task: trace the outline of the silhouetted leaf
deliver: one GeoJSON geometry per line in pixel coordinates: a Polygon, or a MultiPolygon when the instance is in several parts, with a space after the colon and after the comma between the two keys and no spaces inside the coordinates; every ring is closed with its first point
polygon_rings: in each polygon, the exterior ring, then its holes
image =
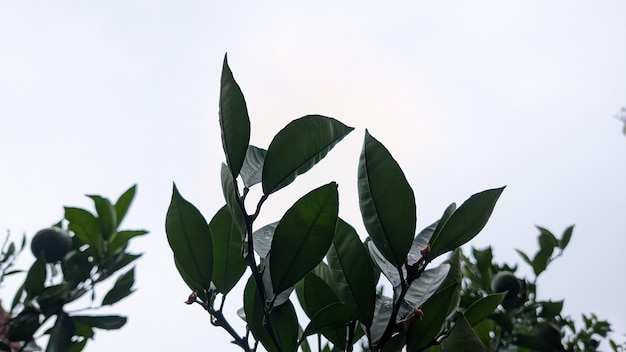
{"type": "Polygon", "coordinates": [[[228,165],[232,178],[236,178],[238,176],[244,161],[250,137],[250,123],[246,103],[242,92],[239,86],[236,82],[228,65],[227,57],[225,54],[222,71],[219,104],[219,119],[221,131],[222,143],[228,165]]]}
{"type": "Polygon", "coordinates": [[[333,275],[335,282],[335,290],[344,302],[349,304],[358,312],[359,318],[367,327],[371,326],[376,293],[376,282],[373,274],[372,265],[366,250],[353,227],[342,220],[338,219],[336,226],[333,243],[327,254],[328,265],[333,275]]]}
{"type": "Polygon", "coordinates": [[[42,252],[36,260],[31,266],[26,277],[24,284],[24,289],[29,297],[33,297],[38,295],[43,292],[46,279],[47,275],[46,267],[46,263],[43,252],[42,252]]]}
{"type": "Polygon", "coordinates": [[[65,217],[69,222],[68,228],[74,233],[79,240],[95,249],[98,255],[102,255],[102,243],[103,239],[98,219],[91,213],[84,209],[69,207],[65,207],[65,217]]]}
{"type": "Polygon", "coordinates": [[[113,254],[117,250],[123,247],[133,238],[138,236],[142,236],[148,233],[148,231],[142,230],[126,230],[120,231],[115,233],[108,244],[108,251],[113,254]]]}
{"type": "Polygon", "coordinates": [[[100,231],[104,240],[109,240],[109,239],[115,231],[117,227],[116,209],[110,201],[109,199],[102,197],[98,195],[88,195],[88,197],[92,199],[94,203],[98,217],[97,218],[99,225],[100,231]]]}
{"type": "Polygon", "coordinates": [[[72,316],[76,324],[80,324],[95,328],[107,330],[112,330],[119,329],[125,325],[127,321],[126,317],[114,315],[109,315],[105,316],[72,316]]]}
{"type": "Polygon", "coordinates": [[[475,237],[482,229],[486,224],[504,187],[500,188],[487,190],[473,195],[467,200],[452,214],[439,233],[434,235],[435,237],[431,239],[431,253],[430,258],[433,259],[444,253],[459,247],[475,237]]]}
{"type": "Polygon", "coordinates": [[[564,231],[562,236],[560,240],[559,241],[559,248],[562,250],[566,248],[569,243],[570,240],[573,233],[574,225],[571,225],[564,231]]]}
{"type": "Polygon", "coordinates": [[[270,260],[270,270],[274,292],[281,292],[294,285],[320,262],[331,245],[337,220],[338,208],[338,201],[337,184],[332,182],[310,192],[301,198],[288,210],[280,221],[275,231],[272,242],[270,260]]]}
{"type": "Polygon", "coordinates": [[[407,335],[407,352],[414,352],[421,351],[432,342],[442,329],[448,313],[440,308],[449,306],[453,299],[456,288],[454,284],[452,284],[443,289],[431,297],[421,308],[423,315],[421,319],[415,319],[409,324],[407,335]]]}
{"type": "Polygon", "coordinates": [[[354,129],[343,124],[335,119],[318,115],[308,115],[291,122],[276,134],[268,148],[264,163],[262,174],[263,193],[267,195],[273,193],[293,182],[297,176],[306,172],[327,155],[330,150],[349,133],[354,129]]]}
{"type": "Polygon", "coordinates": [[[403,265],[409,251],[415,233],[416,221],[416,208],[414,194],[402,170],[386,148],[366,131],[358,168],[358,181],[359,203],[365,227],[373,242],[382,254],[394,267],[398,268],[403,265]]]}
{"type": "Polygon", "coordinates": [[[479,323],[493,313],[494,311],[502,301],[506,295],[506,292],[502,293],[494,293],[480,298],[470,305],[465,312],[465,316],[470,326],[473,326],[479,323]]]}
{"type": "Polygon", "coordinates": [[[111,305],[130,295],[134,291],[132,287],[134,283],[134,266],[132,269],[118,277],[113,287],[103,298],[102,305],[111,305]]]}
{"type": "Polygon", "coordinates": [[[221,172],[221,178],[222,188],[225,200],[234,222],[242,235],[246,234],[247,229],[246,224],[246,220],[243,211],[239,202],[239,192],[227,166],[222,163],[221,172]]]}
{"type": "Polygon", "coordinates": [[[174,184],[172,197],[166,218],[166,231],[169,244],[173,252],[180,271],[183,270],[188,278],[200,285],[203,289],[208,289],[210,285],[212,277],[213,257],[213,247],[211,235],[209,227],[205,219],[197,208],[183,198],[182,198],[174,184]]]}
{"type": "Polygon", "coordinates": [[[135,196],[137,185],[133,185],[120,196],[114,205],[116,213],[117,225],[118,226],[121,224],[126,215],[135,196]]]}
{"type": "Polygon", "coordinates": [[[303,337],[309,336],[316,333],[320,333],[326,330],[347,326],[352,318],[352,309],[340,302],[336,302],[325,307],[320,310],[312,317],[310,322],[304,330],[303,337]]]}
{"type": "Polygon", "coordinates": [[[71,345],[71,340],[76,328],[75,324],[72,318],[66,313],[62,312],[63,313],[58,314],[50,336],[46,350],[46,352],[67,352],[71,345]]]}
{"type": "Polygon", "coordinates": [[[211,232],[213,244],[213,269],[212,280],[219,292],[226,294],[232,289],[242,276],[246,268],[242,254],[242,234],[234,223],[230,212],[227,206],[223,206],[215,215],[209,224],[211,232]]]}

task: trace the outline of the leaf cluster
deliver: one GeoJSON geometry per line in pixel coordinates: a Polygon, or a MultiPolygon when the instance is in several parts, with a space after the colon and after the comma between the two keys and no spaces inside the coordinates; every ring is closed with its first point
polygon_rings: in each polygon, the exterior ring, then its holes
{"type": "Polygon", "coordinates": [[[259,226],[256,221],[267,199],[287,187],[319,162],[354,129],[333,118],[319,115],[309,115],[293,120],[276,134],[267,148],[250,145],[250,122],[246,102],[225,57],[222,69],[219,114],[222,142],[226,163],[222,165],[220,174],[225,205],[208,221],[194,205],[185,199],[175,184],[166,218],[166,233],[175,264],[182,278],[192,292],[186,303],[201,305],[209,314],[213,325],[223,328],[244,351],[254,351],[260,342],[267,351],[310,351],[308,337],[316,335],[326,341],[326,347],[319,345],[319,350],[350,351],[359,341],[368,349],[375,351],[396,351],[405,347],[410,351],[422,351],[434,346],[456,350],[459,345],[469,347],[482,344],[471,328],[483,320],[496,308],[502,295],[493,296],[476,303],[473,309],[455,314],[461,290],[461,269],[458,248],[476,236],[486,224],[504,187],[483,191],[472,196],[458,207],[453,202],[443,213],[442,218],[420,232],[416,231],[416,207],[414,193],[401,168],[386,147],[366,130],[359,159],[357,182],[361,215],[367,234],[364,242],[354,228],[340,217],[338,187],[335,182],[320,185],[301,197],[275,222],[259,226]],[[238,333],[224,316],[223,307],[227,295],[243,277],[246,270],[250,270],[239,315],[248,324],[245,334],[238,333]],[[382,274],[394,290],[389,298],[378,290],[382,274]],[[447,262],[431,268],[431,261],[449,252],[454,253],[447,262]],[[256,202],[248,197],[250,189],[259,184],[263,193],[256,202]],[[298,317],[292,296],[293,291],[307,318],[298,317]]]}
{"type": "MultiPolygon", "coordinates": [[[[134,267],[126,269],[142,255],[128,252],[129,241],[135,237],[147,234],[145,230],[122,230],[120,226],[128,211],[135,195],[136,186],[132,186],[121,195],[115,203],[99,195],[87,195],[94,202],[95,214],[85,209],[74,207],[65,207],[65,218],[54,225],[67,233],[71,239],[71,248],[62,260],[57,262],[47,263],[42,251],[27,272],[25,279],[15,295],[10,308],[10,318],[4,328],[3,342],[0,346],[8,351],[16,350],[16,343],[19,351],[42,350],[36,343],[39,331],[44,335],[50,335],[45,351],[65,351],[78,352],[84,349],[89,339],[94,337],[94,329],[118,329],[125,325],[127,318],[119,315],[84,315],[84,310],[94,310],[101,307],[113,305],[134,292],[134,267]],[[95,289],[114,279],[113,284],[103,297],[99,297],[95,289]],[[67,309],[85,301],[89,302],[87,307],[71,310],[67,309]]],[[[10,243],[2,258],[4,264],[7,254],[15,255],[14,245],[10,243]]],[[[20,248],[24,249],[25,239],[20,248]]]]}

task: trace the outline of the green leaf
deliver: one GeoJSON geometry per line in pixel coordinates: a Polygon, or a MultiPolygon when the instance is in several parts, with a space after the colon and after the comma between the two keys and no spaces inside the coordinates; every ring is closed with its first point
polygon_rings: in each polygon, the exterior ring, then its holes
{"type": "MultiPolygon", "coordinates": [[[[279,351],[266,328],[264,313],[265,303],[261,301],[256,284],[251,275],[244,290],[244,309],[247,324],[255,339],[261,342],[266,349],[271,352],[279,351]]],[[[295,351],[298,335],[299,325],[293,304],[289,300],[284,304],[273,308],[270,313],[270,320],[275,333],[280,342],[283,351],[295,351]]]]}
{"type": "Polygon", "coordinates": [[[391,298],[383,296],[377,296],[375,306],[373,322],[370,331],[371,338],[373,343],[377,343],[381,339],[388,324],[391,318],[393,307],[393,301],[391,298]]]}
{"type": "Polygon", "coordinates": [[[67,313],[63,312],[57,315],[55,324],[52,329],[52,332],[45,352],[67,352],[73,342],[71,340],[74,334],[76,327],[74,321],[67,313]]]}
{"type": "Polygon", "coordinates": [[[467,200],[452,214],[439,233],[434,235],[431,241],[431,252],[430,259],[434,259],[440,255],[461,246],[476,236],[486,224],[504,187],[500,188],[487,190],[473,195],[467,200]]]}
{"type": "Polygon", "coordinates": [[[341,219],[338,219],[335,230],[333,243],[327,254],[328,265],[333,275],[336,284],[335,287],[336,291],[343,301],[351,306],[358,312],[359,320],[369,327],[372,323],[374,306],[376,297],[376,282],[373,273],[372,265],[365,248],[353,227],[348,224],[341,219]]]}
{"type": "Polygon", "coordinates": [[[563,308],[564,301],[563,300],[559,301],[551,301],[539,302],[541,307],[538,316],[545,318],[550,321],[556,317],[556,316],[560,315],[563,308]]]}
{"type": "Polygon", "coordinates": [[[103,239],[98,219],[93,214],[86,210],[79,208],[65,207],[65,217],[69,222],[68,228],[72,231],[81,242],[90,246],[95,249],[98,255],[102,255],[102,245],[103,239]]]}
{"type": "MultiPolygon", "coordinates": [[[[450,269],[450,264],[442,264],[434,268],[425,270],[417,279],[412,282],[405,296],[403,304],[399,312],[400,317],[405,318],[413,309],[418,308],[432,296],[439,288],[444,281],[450,269]]],[[[397,287],[395,291],[398,296],[401,288],[400,287],[397,287]]]]}
{"type": "Polygon", "coordinates": [[[275,230],[279,222],[273,222],[275,223],[268,224],[253,232],[253,242],[254,250],[259,256],[262,260],[266,258],[271,248],[271,245],[275,230]]]}
{"type": "Polygon", "coordinates": [[[169,244],[174,254],[175,259],[179,267],[182,276],[181,268],[189,278],[200,285],[205,289],[209,288],[211,283],[213,266],[213,247],[210,229],[205,219],[197,208],[183,198],[179,193],[175,185],[174,185],[172,197],[166,218],[166,231],[169,244]]]}
{"type": "Polygon", "coordinates": [[[506,295],[506,292],[502,293],[498,293],[490,294],[484,297],[479,298],[473,303],[470,306],[465,312],[465,316],[470,326],[474,326],[479,323],[483,320],[487,318],[498,306],[502,301],[506,295]]]}
{"type": "Polygon", "coordinates": [[[521,256],[524,261],[525,262],[531,266],[533,266],[533,261],[529,258],[527,254],[521,251],[522,250],[515,249],[516,252],[521,256]]]}
{"type": "Polygon", "coordinates": [[[115,209],[117,222],[117,227],[121,224],[126,215],[135,196],[137,185],[133,185],[120,196],[114,205],[115,209]]]}
{"type": "Polygon", "coordinates": [[[114,315],[108,315],[104,316],[74,316],[72,317],[76,323],[76,324],[80,324],[95,328],[107,330],[112,330],[119,329],[125,325],[127,321],[126,317],[114,315]]]}
{"type": "Polygon", "coordinates": [[[571,237],[573,233],[574,225],[571,225],[564,231],[562,236],[560,240],[559,241],[559,247],[562,251],[566,248],[570,241],[571,237]]]}
{"type": "Polygon", "coordinates": [[[262,172],[265,158],[267,151],[263,149],[250,145],[247,150],[245,159],[240,172],[245,187],[250,187],[261,182],[262,180],[262,172]]]}
{"type": "Polygon", "coordinates": [[[271,278],[274,292],[279,293],[294,285],[318,264],[327,252],[332,242],[338,213],[338,196],[336,183],[332,182],[310,192],[298,200],[285,214],[278,224],[273,237],[269,261],[271,278]]]}
{"type": "Polygon", "coordinates": [[[98,195],[88,195],[88,197],[92,199],[94,203],[98,217],[97,219],[99,224],[100,231],[104,240],[108,240],[113,234],[117,228],[116,210],[112,203],[111,203],[109,199],[102,197],[98,195]]]}
{"type": "Polygon", "coordinates": [[[239,193],[236,187],[236,183],[232,177],[227,166],[222,163],[221,172],[221,180],[223,193],[228,207],[233,218],[234,222],[237,226],[241,234],[246,234],[247,229],[245,216],[239,201],[239,193]]]}
{"type": "Polygon", "coordinates": [[[262,172],[262,183],[264,195],[268,195],[277,191],[293,182],[297,176],[306,172],[327,155],[330,150],[349,133],[354,129],[343,124],[335,119],[318,115],[309,115],[291,122],[275,135],[267,151],[262,172]]]}
{"type": "Polygon", "coordinates": [[[108,249],[109,253],[114,253],[119,249],[124,247],[131,239],[138,236],[142,236],[149,233],[148,231],[142,230],[126,230],[120,231],[115,233],[108,244],[108,249]]]}
{"type": "Polygon", "coordinates": [[[27,293],[27,296],[31,298],[38,295],[44,291],[46,278],[47,277],[46,264],[43,253],[41,253],[29,270],[24,283],[24,289],[27,293]]]}
{"type": "Polygon", "coordinates": [[[415,234],[416,222],[416,207],[413,191],[400,167],[385,147],[366,131],[358,168],[358,187],[360,208],[365,227],[373,242],[382,254],[394,267],[399,268],[403,265],[411,246],[415,234]]]}
{"type": "Polygon", "coordinates": [[[448,337],[443,343],[443,351],[464,352],[474,352],[485,351],[485,348],[477,335],[473,330],[463,314],[461,314],[457,320],[448,337]]]}
{"type": "Polygon", "coordinates": [[[242,255],[243,236],[233,221],[231,214],[227,206],[223,206],[215,215],[209,223],[209,227],[211,231],[214,255],[213,259],[214,263],[213,268],[212,280],[218,291],[225,295],[232,289],[242,276],[246,268],[242,255]]]}
{"type": "Polygon", "coordinates": [[[413,320],[408,327],[407,340],[407,352],[414,352],[421,351],[432,342],[442,329],[448,313],[440,308],[449,306],[453,299],[456,289],[456,284],[451,284],[434,295],[421,307],[423,314],[422,318],[413,320]]]}
{"type": "Polygon", "coordinates": [[[250,123],[246,103],[242,92],[239,86],[235,80],[227,62],[227,57],[225,54],[223,65],[221,80],[219,104],[219,119],[221,131],[222,143],[228,165],[232,178],[236,178],[238,176],[244,161],[250,137],[250,123]]]}
{"type": "Polygon", "coordinates": [[[111,305],[130,295],[134,291],[132,287],[134,283],[134,267],[118,277],[113,287],[105,296],[102,302],[103,306],[107,305],[111,305]]]}
{"type": "Polygon", "coordinates": [[[352,318],[352,309],[343,303],[337,302],[328,305],[317,312],[311,319],[304,331],[302,338],[303,339],[307,336],[317,333],[321,333],[329,329],[333,329],[347,326],[352,318]]]}
{"type": "Polygon", "coordinates": [[[70,285],[66,283],[46,287],[43,292],[39,296],[37,301],[42,314],[46,317],[48,317],[58,312],[60,309],[66,302],[69,297],[70,289],[70,285]]]}

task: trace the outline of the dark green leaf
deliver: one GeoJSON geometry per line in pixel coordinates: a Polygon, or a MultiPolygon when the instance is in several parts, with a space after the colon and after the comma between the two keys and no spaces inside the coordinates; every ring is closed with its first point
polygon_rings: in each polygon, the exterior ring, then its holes
{"type": "Polygon", "coordinates": [[[236,82],[228,65],[227,56],[225,55],[222,69],[219,104],[219,119],[221,130],[222,143],[228,165],[232,178],[236,178],[238,176],[244,161],[250,137],[250,123],[246,103],[242,92],[239,86],[236,82]]]}
{"type": "Polygon", "coordinates": [[[119,329],[125,325],[127,321],[126,317],[114,315],[110,315],[106,316],[74,316],[72,317],[76,323],[76,324],[80,324],[95,328],[107,330],[112,330],[119,329]]]}
{"type": "Polygon", "coordinates": [[[480,339],[472,329],[465,316],[461,314],[458,318],[448,338],[443,341],[443,351],[458,352],[473,352],[486,351],[480,339]]]}
{"type": "Polygon", "coordinates": [[[297,176],[306,172],[327,155],[330,150],[349,133],[354,129],[343,124],[333,118],[316,115],[309,115],[291,122],[275,135],[267,151],[262,172],[262,179],[263,191],[266,196],[292,183],[297,176]]]}
{"type": "Polygon", "coordinates": [[[328,305],[320,310],[314,315],[304,331],[302,338],[316,333],[320,333],[326,330],[347,326],[352,318],[352,309],[344,304],[337,302],[328,305]]]}
{"type": "Polygon", "coordinates": [[[366,250],[353,227],[342,220],[338,219],[336,226],[333,243],[327,255],[328,261],[328,265],[333,275],[336,284],[335,289],[342,301],[350,305],[358,312],[359,318],[367,327],[371,326],[376,295],[376,282],[374,277],[371,263],[366,250]]]}
{"type": "Polygon", "coordinates": [[[80,341],[73,341],[68,352],[79,352],[83,351],[88,341],[87,339],[84,339],[80,341]]]}
{"type": "Polygon", "coordinates": [[[134,291],[132,287],[134,283],[134,266],[132,269],[118,277],[113,287],[105,296],[102,302],[102,305],[111,305],[130,295],[134,291]]]}
{"type": "Polygon", "coordinates": [[[197,208],[183,198],[179,193],[175,185],[174,186],[171,202],[167,213],[166,222],[166,230],[168,241],[180,270],[181,268],[189,278],[200,285],[204,289],[208,289],[210,285],[212,277],[213,257],[213,247],[211,235],[209,227],[205,219],[197,208]]]}
{"type": "Polygon", "coordinates": [[[209,223],[213,242],[214,262],[213,269],[212,280],[218,291],[225,295],[232,289],[242,276],[246,268],[242,255],[242,234],[234,223],[230,212],[227,206],[223,206],[215,215],[209,223]]]}
{"type": "Polygon", "coordinates": [[[502,293],[498,293],[490,294],[475,301],[465,312],[465,316],[471,327],[479,323],[490,315],[498,306],[502,301],[506,295],[506,292],[502,293]]]}
{"type": "Polygon", "coordinates": [[[64,352],[68,351],[72,343],[71,340],[74,334],[76,327],[74,322],[72,318],[67,313],[63,312],[58,315],[49,340],[47,345],[46,352],[64,352]]]}
{"type": "Polygon", "coordinates": [[[40,326],[39,313],[32,305],[27,305],[15,318],[11,320],[6,336],[11,341],[26,341],[32,339],[33,335],[40,326]]]}
{"type": "Polygon", "coordinates": [[[374,316],[372,325],[370,329],[371,338],[373,343],[377,343],[381,338],[391,318],[393,307],[393,299],[383,296],[377,296],[375,307],[374,316]]]}
{"type": "MultiPolygon", "coordinates": [[[[434,268],[425,270],[416,280],[414,280],[411,284],[404,298],[404,303],[399,312],[400,318],[405,318],[413,309],[418,308],[432,296],[438,289],[444,281],[450,269],[450,264],[442,264],[434,268]]],[[[396,293],[399,294],[400,288],[396,288],[396,293]]]]}
{"type": "Polygon", "coordinates": [[[411,247],[407,256],[407,264],[412,265],[419,261],[423,256],[422,252],[426,249],[435,230],[437,226],[438,221],[423,229],[423,230],[418,233],[413,240],[411,247]]]}
{"type": "Polygon", "coordinates": [[[456,284],[451,284],[434,295],[422,306],[423,317],[420,319],[416,319],[411,322],[408,328],[407,339],[407,352],[414,352],[421,351],[432,342],[442,329],[445,320],[448,313],[440,308],[449,306],[453,299],[456,288],[456,284]]]}
{"type": "Polygon", "coordinates": [[[133,185],[120,196],[114,205],[116,213],[117,225],[118,226],[121,224],[127,213],[134,198],[136,191],[137,186],[133,185]]]}
{"type": "MultiPolygon", "coordinates": [[[[274,343],[264,323],[264,309],[265,303],[261,301],[254,279],[250,276],[244,291],[244,309],[247,323],[249,328],[256,340],[260,341],[269,352],[274,352],[279,350],[274,343]]],[[[279,340],[283,351],[295,351],[299,326],[294,308],[289,300],[286,303],[272,309],[270,316],[270,320],[276,336],[279,340]]]]}
{"type": "Polygon", "coordinates": [[[225,164],[222,164],[221,171],[221,180],[224,197],[233,219],[241,234],[246,234],[247,229],[246,224],[246,220],[241,206],[239,202],[239,193],[236,187],[236,184],[231,175],[228,168],[225,164]]]}
{"type": "Polygon", "coordinates": [[[500,188],[487,190],[473,195],[467,200],[454,212],[443,226],[440,232],[435,234],[431,241],[431,253],[430,258],[433,259],[444,253],[459,247],[475,237],[482,229],[486,224],[504,187],[500,188]]]}
{"type": "Polygon", "coordinates": [[[88,195],[88,197],[92,199],[94,203],[98,217],[97,219],[99,224],[100,232],[104,240],[109,240],[109,239],[117,228],[116,208],[112,204],[109,199],[102,197],[98,195],[88,195]]]}
{"type": "Polygon", "coordinates": [[[358,168],[358,187],[360,208],[365,227],[373,242],[382,254],[394,267],[399,268],[403,265],[411,246],[415,234],[416,220],[416,207],[413,191],[400,167],[386,148],[366,131],[365,137],[358,168]]]}
{"type": "Polygon", "coordinates": [[[102,243],[103,239],[98,219],[91,213],[84,209],[69,207],[65,207],[65,217],[69,222],[69,228],[81,242],[90,246],[95,249],[98,255],[102,255],[102,243]]]}
{"type": "Polygon", "coordinates": [[[337,184],[332,182],[310,192],[301,198],[288,210],[280,221],[273,236],[270,260],[270,270],[274,292],[281,292],[294,285],[321,261],[332,243],[338,212],[338,201],[337,184]]]}
{"type": "Polygon", "coordinates": [[[245,187],[250,187],[261,182],[262,180],[262,174],[263,166],[265,158],[267,151],[263,149],[250,145],[247,150],[245,159],[240,172],[245,187]]]}
{"type": "Polygon", "coordinates": [[[45,317],[51,316],[53,314],[57,313],[60,309],[66,302],[69,297],[70,287],[68,283],[63,283],[57,285],[46,287],[40,295],[37,300],[40,309],[42,313],[45,317]]]}
{"type": "Polygon", "coordinates": [[[522,258],[526,263],[532,266],[533,266],[533,261],[531,260],[530,259],[527,254],[521,251],[522,250],[515,249],[515,250],[522,258]]]}
{"type": "Polygon", "coordinates": [[[566,248],[569,243],[570,240],[573,233],[574,225],[571,225],[564,231],[562,236],[560,240],[559,241],[559,248],[562,250],[566,248]]]}
{"type": "Polygon", "coordinates": [[[43,292],[46,278],[47,277],[46,264],[43,253],[41,253],[29,270],[24,283],[24,288],[28,296],[32,298],[38,295],[43,292]]]}
{"type": "Polygon", "coordinates": [[[7,352],[12,352],[11,347],[9,346],[5,343],[1,341],[0,342],[0,351],[7,352]]]}
{"type": "Polygon", "coordinates": [[[108,244],[108,249],[109,253],[113,253],[119,249],[124,247],[131,239],[138,236],[142,236],[148,233],[148,231],[142,230],[126,230],[120,231],[115,233],[108,244]]]}
{"type": "Polygon", "coordinates": [[[546,318],[547,320],[551,320],[560,314],[563,308],[564,301],[563,300],[559,301],[554,301],[540,302],[541,309],[538,315],[540,317],[546,318]]]}

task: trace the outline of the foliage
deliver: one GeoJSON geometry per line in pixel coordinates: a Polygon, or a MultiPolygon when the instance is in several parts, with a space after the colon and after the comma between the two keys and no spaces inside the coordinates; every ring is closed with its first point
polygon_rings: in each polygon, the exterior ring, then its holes
{"type": "Polygon", "coordinates": [[[542,352],[563,351],[577,352],[590,351],[597,351],[601,341],[606,340],[614,351],[624,351],[624,347],[609,339],[607,335],[611,332],[610,323],[597,318],[594,314],[582,315],[583,327],[579,328],[571,317],[562,315],[564,301],[540,300],[537,294],[537,282],[540,275],[545,272],[552,261],[561,255],[569,243],[573,232],[573,226],[569,226],[559,238],[545,228],[537,226],[539,249],[532,257],[521,251],[517,250],[522,259],[532,270],[532,278],[517,278],[514,274],[517,270],[517,265],[500,264],[493,262],[493,252],[491,246],[481,250],[472,249],[470,256],[461,255],[461,265],[464,277],[461,294],[460,307],[467,317],[478,302],[484,301],[498,292],[505,292],[508,287],[507,295],[496,310],[488,314],[488,318],[473,326],[484,345],[487,351],[504,351],[511,352],[538,351],[542,352]],[[503,282],[503,277],[512,277],[515,281],[503,282]],[[517,294],[509,296],[512,291],[517,294]]]}
{"type": "MultiPolygon", "coordinates": [[[[104,306],[113,305],[133,292],[134,268],[127,267],[142,255],[128,252],[128,244],[132,238],[146,234],[145,230],[123,230],[119,228],[135,196],[136,186],[132,186],[113,203],[109,199],[96,195],[87,195],[93,200],[96,212],[74,207],[65,207],[65,217],[46,232],[65,233],[71,237],[70,251],[59,260],[47,260],[42,250],[27,272],[23,283],[16,293],[10,307],[10,313],[0,308],[2,318],[0,330],[0,351],[40,351],[36,338],[49,334],[46,351],[82,351],[89,340],[94,337],[94,329],[116,330],[125,325],[127,318],[119,315],[85,315],[84,311],[97,309],[104,306]],[[112,286],[103,297],[98,297],[96,288],[107,284],[112,286]],[[78,308],[74,307],[87,303],[86,307],[78,308]]],[[[0,282],[7,276],[22,272],[11,269],[17,257],[25,247],[26,241],[24,236],[19,245],[6,241],[2,249],[0,264],[0,282]]],[[[32,249],[41,247],[35,244],[32,249]]]]}
{"type": "Polygon", "coordinates": [[[167,237],[174,256],[174,262],[183,280],[192,291],[186,303],[199,303],[210,315],[212,324],[226,330],[241,349],[252,352],[260,342],[268,351],[310,351],[308,336],[323,336],[327,342],[324,350],[352,350],[357,342],[374,351],[395,351],[405,347],[410,351],[420,351],[443,344],[444,348],[458,350],[459,346],[472,349],[483,345],[472,327],[483,322],[503,298],[503,294],[477,300],[475,309],[449,317],[456,309],[461,289],[460,247],[478,234],[485,225],[504,187],[483,191],[472,196],[458,207],[453,203],[443,213],[442,218],[416,234],[416,208],[414,194],[401,168],[386,147],[366,130],[359,160],[357,185],[362,219],[369,236],[364,243],[353,227],[339,217],[337,184],[333,182],[319,186],[297,200],[278,221],[260,226],[255,223],[266,200],[273,194],[285,188],[323,159],[353,129],[330,117],[311,114],[294,120],[276,134],[267,149],[249,145],[250,122],[243,94],[224,58],[218,114],[226,162],[221,169],[221,180],[225,201],[224,205],[208,222],[194,205],[184,199],[175,185],[166,218],[167,237]],[[238,314],[248,323],[245,335],[238,333],[224,316],[223,305],[227,295],[248,269],[250,273],[243,295],[243,307],[238,314]],[[392,287],[392,297],[387,297],[377,288],[382,273],[392,287]],[[261,184],[262,194],[256,203],[248,197],[250,188],[261,184]],[[454,253],[448,261],[430,268],[433,259],[450,252],[454,253]],[[293,291],[307,319],[296,315],[293,291]]]}

